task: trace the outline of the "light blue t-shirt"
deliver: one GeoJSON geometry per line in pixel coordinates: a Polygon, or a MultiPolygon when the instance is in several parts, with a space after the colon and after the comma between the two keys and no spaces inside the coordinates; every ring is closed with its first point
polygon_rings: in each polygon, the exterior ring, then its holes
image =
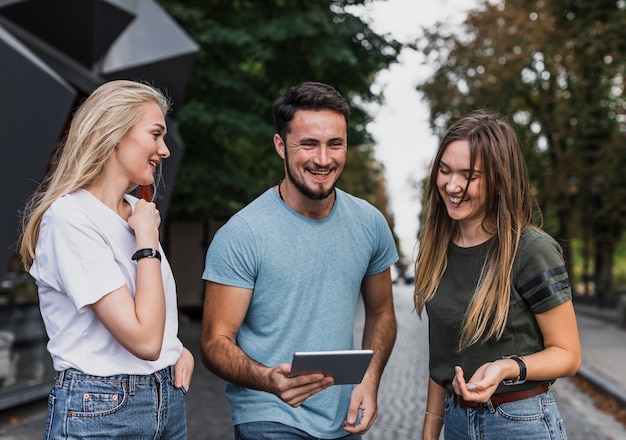
{"type": "MultiPolygon", "coordinates": [[[[286,205],[271,188],[231,218],[216,234],[207,252],[203,279],[230,286],[254,289],[249,309],[237,337],[237,343],[248,356],[269,367],[282,363],[291,363],[293,352],[300,351],[343,350],[354,348],[353,331],[357,302],[363,277],[384,271],[397,261],[398,255],[391,232],[383,215],[369,203],[337,189],[335,206],[325,219],[314,220],[301,216],[286,205]]],[[[232,409],[233,424],[261,421],[274,421],[295,427],[319,438],[336,438],[347,434],[341,426],[347,415],[352,386],[341,385],[333,386],[308,399],[298,408],[291,407],[272,394],[227,384],[227,393],[232,409]]]]}

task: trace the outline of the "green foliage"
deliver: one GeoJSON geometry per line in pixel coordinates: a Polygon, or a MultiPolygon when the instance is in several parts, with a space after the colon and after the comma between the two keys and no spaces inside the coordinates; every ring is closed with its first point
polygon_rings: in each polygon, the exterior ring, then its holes
{"type": "Polygon", "coordinates": [[[623,240],[619,242],[619,243],[616,249],[615,256],[615,264],[613,269],[613,273],[615,284],[621,286],[626,286],[626,242],[623,240]]]}
{"type": "MultiPolygon", "coordinates": [[[[168,218],[180,220],[206,220],[230,215],[280,179],[283,174],[282,161],[274,151],[272,140],[274,132],[271,109],[272,102],[291,85],[310,80],[331,84],[352,102],[380,102],[381,97],[372,93],[370,85],[376,73],[396,61],[401,45],[390,37],[376,34],[362,20],[344,11],[346,4],[360,4],[364,1],[292,0],[227,1],[223,0],[161,0],[160,2],[201,47],[187,95],[187,101],[179,115],[180,131],[186,147],[168,214],[168,218]]],[[[355,187],[364,198],[372,198],[384,181],[358,170],[377,170],[369,135],[365,129],[370,116],[360,107],[353,104],[349,135],[351,163],[345,173],[342,187],[351,192],[355,187]]]]}
{"type": "MultiPolygon", "coordinates": [[[[626,62],[626,2],[603,0],[596,2],[569,0],[554,2],[539,0],[510,0],[497,3],[486,1],[466,19],[463,31],[455,34],[441,24],[425,32],[425,38],[415,44],[428,56],[428,63],[435,66],[437,73],[419,87],[431,106],[430,122],[434,130],[441,133],[453,119],[477,108],[490,108],[507,115],[518,130],[534,191],[543,210],[547,230],[563,241],[585,235],[585,258],[595,258],[595,267],[602,273],[611,274],[601,266],[610,265],[616,241],[626,226],[626,189],[624,134],[626,130],[626,103],[623,97],[626,62]]],[[[610,280],[606,276],[602,285],[605,291],[610,290],[610,280]]]]}
{"type": "MultiPolygon", "coordinates": [[[[571,283],[577,287],[578,292],[582,293],[584,280],[587,278],[591,281],[591,277],[594,271],[593,264],[589,264],[586,260],[584,254],[584,246],[581,239],[575,239],[570,242],[572,261],[572,270],[570,275],[571,283]]],[[[626,240],[622,239],[617,244],[615,251],[615,259],[612,271],[615,286],[626,286],[626,240]]],[[[594,285],[590,283],[590,289],[594,285]]]]}

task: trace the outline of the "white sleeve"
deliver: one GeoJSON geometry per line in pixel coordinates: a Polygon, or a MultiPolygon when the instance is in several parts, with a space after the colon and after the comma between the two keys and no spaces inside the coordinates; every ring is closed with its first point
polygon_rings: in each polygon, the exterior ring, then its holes
{"type": "Polygon", "coordinates": [[[96,302],[105,295],[123,286],[126,282],[122,272],[116,262],[111,246],[82,209],[52,205],[43,216],[36,251],[37,274],[36,278],[58,291],[67,294],[78,309],[96,302]]]}

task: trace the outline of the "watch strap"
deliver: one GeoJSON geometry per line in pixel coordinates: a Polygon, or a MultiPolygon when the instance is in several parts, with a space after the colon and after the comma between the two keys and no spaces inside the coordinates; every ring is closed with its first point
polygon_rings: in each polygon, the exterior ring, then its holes
{"type": "Polygon", "coordinates": [[[512,359],[518,364],[520,372],[517,378],[503,380],[503,385],[517,385],[522,384],[526,382],[527,370],[525,362],[517,355],[510,355],[508,356],[503,356],[502,359],[512,359]]]}
{"type": "Polygon", "coordinates": [[[150,248],[144,248],[136,251],[132,256],[132,260],[137,261],[140,259],[145,258],[155,258],[161,261],[161,256],[160,252],[156,249],[150,248]]]}

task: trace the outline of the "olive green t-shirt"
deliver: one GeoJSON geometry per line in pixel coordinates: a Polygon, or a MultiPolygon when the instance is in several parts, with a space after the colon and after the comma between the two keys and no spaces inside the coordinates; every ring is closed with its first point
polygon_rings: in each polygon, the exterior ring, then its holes
{"type": "MultiPolygon", "coordinates": [[[[523,231],[512,273],[512,285],[508,319],[503,336],[498,340],[492,338],[488,341],[472,345],[461,352],[456,352],[465,312],[476,287],[489,246],[493,239],[475,247],[463,248],[450,244],[448,251],[448,266],[436,294],[426,305],[429,322],[429,350],[430,376],[437,383],[452,392],[452,381],[454,377],[454,366],[459,365],[464,369],[464,376],[468,381],[481,364],[496,360],[506,355],[528,355],[544,349],[543,338],[534,316],[547,311],[571,299],[571,291],[563,258],[559,247],[552,237],[534,228],[527,228],[523,231]]],[[[510,386],[500,385],[495,393],[535,388],[540,382],[529,381],[520,385],[510,386]]]]}

